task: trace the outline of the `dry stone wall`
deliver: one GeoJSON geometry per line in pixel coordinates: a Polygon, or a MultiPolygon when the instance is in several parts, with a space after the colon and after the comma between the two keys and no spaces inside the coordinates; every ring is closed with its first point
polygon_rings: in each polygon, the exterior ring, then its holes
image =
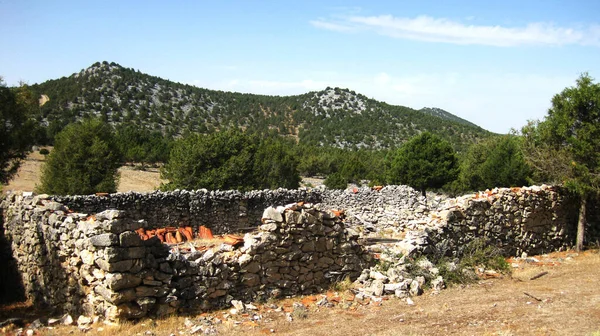
{"type": "MultiPolygon", "coordinates": [[[[57,310],[116,319],[165,314],[199,307],[208,309],[225,305],[233,299],[254,300],[319,291],[335,281],[348,276],[355,278],[372,265],[372,260],[359,243],[359,238],[382,237],[387,234],[394,238],[385,248],[378,247],[377,254],[390,256],[440,253],[459,257],[463,247],[474,239],[483,237],[512,255],[544,253],[573,246],[577,206],[561,189],[547,186],[493,190],[452,199],[434,195],[426,199],[407,186],[387,186],[379,190],[362,189],[342,191],[316,190],[283,190],[242,193],[231,191],[187,191],[117,194],[102,196],[53,197],[45,195],[8,194],[1,204],[5,241],[18,269],[26,296],[37,304],[44,304],[57,310]],[[205,251],[188,244],[168,246],[153,238],[143,242],[134,230],[189,226],[197,232],[200,225],[210,227],[215,234],[237,232],[251,227],[255,230],[244,236],[243,246],[236,248],[221,244],[205,251]],[[346,210],[344,220],[325,209],[346,210]],[[300,201],[317,202],[322,204],[298,206],[300,201]],[[272,206],[288,203],[295,204],[286,208],[272,206]]],[[[589,230],[588,241],[594,241],[594,230],[589,230]]]]}
{"type": "Polygon", "coordinates": [[[143,241],[134,230],[149,227],[148,221],[133,218],[121,210],[108,210],[92,215],[70,212],[67,207],[44,196],[28,197],[12,194],[4,202],[7,238],[12,242],[13,253],[18,262],[26,294],[34,303],[70,313],[104,317],[109,320],[124,318],[137,318],[147,315],[163,315],[194,308],[209,309],[226,305],[233,299],[249,301],[316,292],[328,287],[330,283],[346,277],[357,278],[363,269],[372,265],[372,259],[358,243],[358,234],[344,228],[343,222],[331,212],[318,210],[310,205],[268,208],[263,213],[261,226],[254,232],[245,234],[242,247],[221,244],[206,250],[197,249],[193,244],[167,246],[155,238],[143,241]]]}
{"type": "Polygon", "coordinates": [[[125,210],[132,219],[143,219],[148,222],[151,227],[180,226],[192,226],[195,230],[200,226],[205,226],[212,229],[214,233],[218,234],[234,232],[259,225],[262,213],[266,207],[302,201],[312,203],[320,203],[322,194],[305,189],[291,190],[285,189],[252,191],[243,193],[236,191],[209,191],[204,189],[194,191],[178,190],[170,192],[157,191],[149,193],[128,192],[111,194],[100,196],[91,195],[77,196],[51,196],[53,200],[62,204],[75,211],[85,213],[97,213],[108,209],[125,210]]]}
{"type": "Polygon", "coordinates": [[[460,256],[464,247],[477,238],[484,238],[488,243],[493,244],[502,249],[506,255],[519,256],[523,253],[532,254],[540,254],[572,247],[575,237],[575,225],[577,218],[577,205],[560,188],[544,185],[519,188],[504,188],[468,195],[447,201],[440,210],[431,215],[426,231],[428,238],[429,253],[444,253],[448,255],[460,256]]]}

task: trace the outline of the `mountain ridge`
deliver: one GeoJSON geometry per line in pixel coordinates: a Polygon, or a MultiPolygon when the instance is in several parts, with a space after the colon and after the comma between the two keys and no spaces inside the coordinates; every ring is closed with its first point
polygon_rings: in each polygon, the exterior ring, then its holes
{"type": "Polygon", "coordinates": [[[209,133],[219,130],[234,127],[261,133],[273,133],[294,138],[306,144],[352,148],[368,148],[375,149],[396,147],[413,136],[425,131],[434,133],[448,140],[458,149],[463,149],[470,144],[494,134],[474,124],[439,108],[425,108],[418,110],[398,105],[392,105],[369,98],[352,90],[328,87],[323,90],[288,96],[251,94],[208,89],[170,81],[105,61],[95,63],[91,66],[69,76],[30,85],[31,90],[38,96],[46,95],[49,99],[41,108],[37,120],[47,126],[50,134],[54,134],[67,124],[87,116],[99,117],[112,124],[130,123],[160,131],[169,136],[180,136],[190,132],[209,133]]]}

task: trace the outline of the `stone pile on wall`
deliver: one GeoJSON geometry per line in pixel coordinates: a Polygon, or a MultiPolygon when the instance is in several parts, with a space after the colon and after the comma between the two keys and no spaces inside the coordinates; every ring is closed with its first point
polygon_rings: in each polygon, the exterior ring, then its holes
{"type": "Polygon", "coordinates": [[[353,279],[359,276],[362,270],[372,265],[371,258],[358,243],[358,234],[344,228],[343,222],[331,212],[318,210],[312,206],[294,204],[287,207],[268,208],[262,217],[262,225],[254,232],[246,234],[240,247],[217,243],[208,249],[199,249],[192,243],[171,246],[164,244],[156,237],[143,241],[135,230],[152,227],[148,221],[132,218],[126,211],[108,210],[92,215],[71,212],[67,207],[44,196],[28,197],[12,193],[3,203],[7,237],[12,243],[13,254],[17,260],[27,296],[35,305],[53,307],[60,311],[91,316],[103,316],[110,320],[122,318],[137,318],[147,315],[163,315],[193,308],[210,309],[227,305],[232,300],[257,300],[315,292],[328,287],[331,282],[347,277],[353,279]]]}
{"type": "Polygon", "coordinates": [[[146,220],[152,226],[160,227],[171,226],[190,226],[197,230],[198,226],[205,226],[211,228],[214,233],[219,234],[233,232],[259,226],[262,212],[266,207],[297,202],[320,203],[322,194],[305,189],[291,190],[286,189],[250,191],[244,193],[232,190],[226,191],[209,191],[204,189],[194,191],[178,190],[167,192],[157,191],[149,193],[128,192],[104,195],[52,196],[53,200],[66,206],[74,211],[85,213],[96,213],[108,209],[125,210],[131,218],[146,220]]]}
{"type": "Polygon", "coordinates": [[[400,185],[390,185],[377,190],[366,187],[342,190],[322,190],[322,204],[326,207],[334,209],[343,209],[347,215],[346,223],[351,226],[360,227],[365,233],[370,232],[386,231],[386,233],[397,233],[412,229],[411,225],[414,221],[426,219],[430,211],[436,211],[446,198],[440,195],[428,195],[427,199],[419,192],[408,186],[400,185]]]}

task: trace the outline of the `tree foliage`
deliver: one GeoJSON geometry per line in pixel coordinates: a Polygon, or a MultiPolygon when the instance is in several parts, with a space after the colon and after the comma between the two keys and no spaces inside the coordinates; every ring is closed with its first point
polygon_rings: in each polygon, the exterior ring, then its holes
{"type": "Polygon", "coordinates": [[[297,169],[297,163],[290,152],[279,139],[267,139],[261,140],[259,136],[247,134],[237,130],[230,130],[209,135],[191,134],[175,142],[171,151],[169,162],[161,170],[162,177],[171,181],[162,189],[196,189],[201,188],[214,189],[231,189],[244,190],[283,187],[297,188],[300,178],[297,169]]]}
{"type": "Polygon", "coordinates": [[[592,194],[597,194],[600,189],[600,84],[594,82],[588,74],[584,74],[576,80],[576,86],[566,88],[560,93],[554,96],[548,114],[542,122],[533,122],[523,128],[522,132],[524,136],[527,148],[531,149],[528,158],[532,165],[540,171],[538,176],[554,181],[562,181],[569,190],[580,196],[581,201],[577,240],[576,247],[581,250],[583,243],[583,239],[587,198],[592,194]]]}
{"type": "Polygon", "coordinates": [[[33,141],[35,126],[34,122],[31,118],[37,107],[37,101],[29,90],[27,86],[23,84],[17,88],[7,88],[0,76],[0,183],[7,183],[10,179],[17,171],[20,165],[21,160],[24,159],[33,141]]]}
{"type": "Polygon", "coordinates": [[[328,187],[330,189],[346,189],[348,185],[347,179],[340,173],[339,172],[335,172],[327,176],[327,177],[324,181],[324,185],[328,187]]]}
{"type": "Polygon", "coordinates": [[[458,176],[458,162],[456,154],[452,147],[449,143],[430,133],[425,132],[411,139],[405,144],[393,155],[389,164],[388,178],[388,182],[394,184],[405,184],[421,191],[424,196],[426,190],[432,188],[440,188],[449,182],[453,181],[458,176]]]}
{"type": "Polygon", "coordinates": [[[151,163],[166,162],[169,156],[169,152],[172,141],[164,136],[159,131],[151,131],[146,128],[126,123],[116,126],[115,137],[115,141],[126,162],[151,163]]]}
{"type": "Polygon", "coordinates": [[[522,186],[528,184],[531,173],[531,169],[525,160],[521,145],[522,139],[518,137],[509,135],[494,137],[477,144],[471,146],[464,156],[460,166],[459,178],[457,180],[459,191],[467,191],[491,189],[495,187],[501,187],[522,186]]]}
{"type": "Polygon", "coordinates": [[[253,171],[255,177],[256,185],[262,188],[274,189],[279,187],[291,189],[298,188],[301,179],[298,170],[298,161],[294,156],[292,150],[292,144],[276,138],[268,138],[261,141],[255,154],[253,171]]]}
{"type": "Polygon", "coordinates": [[[83,121],[69,125],[56,136],[54,148],[49,155],[42,171],[40,191],[44,193],[61,195],[88,194],[99,192],[116,192],[118,180],[118,169],[121,164],[121,156],[114,139],[112,128],[98,119],[88,119],[83,121]]]}

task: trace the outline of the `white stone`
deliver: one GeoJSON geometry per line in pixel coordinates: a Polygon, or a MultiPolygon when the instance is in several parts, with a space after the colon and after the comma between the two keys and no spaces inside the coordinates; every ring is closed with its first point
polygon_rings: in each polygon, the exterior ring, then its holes
{"type": "Polygon", "coordinates": [[[232,300],[231,303],[235,308],[239,312],[243,312],[245,309],[244,305],[241,301],[237,300],[232,300]]]}
{"type": "Polygon", "coordinates": [[[388,280],[388,277],[385,275],[379,272],[375,271],[371,271],[369,274],[370,279],[379,280],[385,281],[384,282],[388,280]]]}
{"type": "Polygon", "coordinates": [[[92,323],[92,319],[89,317],[83,316],[85,315],[80,315],[77,320],[77,325],[80,326],[86,326],[92,323]]]}
{"type": "Polygon", "coordinates": [[[389,293],[394,293],[396,290],[401,289],[406,289],[406,285],[403,283],[393,283],[391,284],[385,284],[384,287],[384,292],[389,293]]]}
{"type": "Polygon", "coordinates": [[[269,207],[265,209],[263,213],[262,218],[263,221],[269,219],[274,220],[278,222],[283,222],[283,217],[281,212],[280,212],[276,209],[272,207],[269,207]]]}
{"type": "Polygon", "coordinates": [[[65,325],[72,325],[74,322],[73,318],[68,314],[67,314],[63,317],[62,322],[65,325]]]}
{"type": "Polygon", "coordinates": [[[87,265],[93,265],[94,263],[94,253],[87,250],[83,250],[82,252],[81,250],[80,256],[83,263],[87,265]]]}

